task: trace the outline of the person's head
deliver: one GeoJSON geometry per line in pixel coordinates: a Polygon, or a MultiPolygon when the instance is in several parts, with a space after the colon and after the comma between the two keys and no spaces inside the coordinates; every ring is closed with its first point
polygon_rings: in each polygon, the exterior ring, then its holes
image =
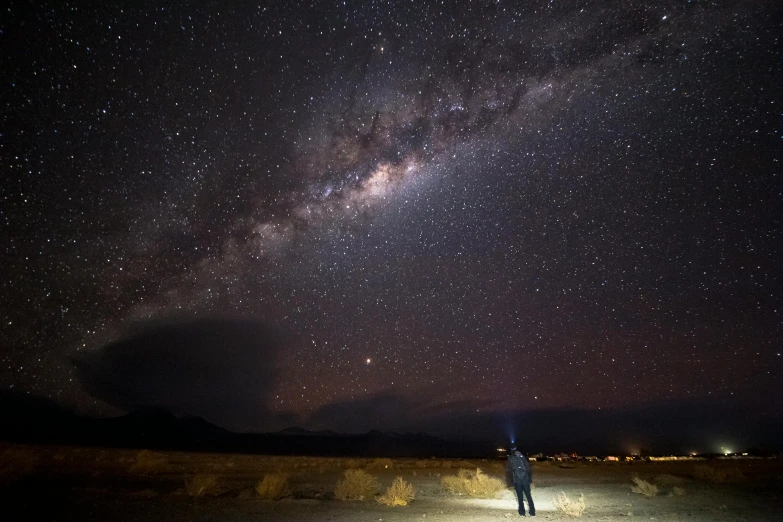
{"type": "Polygon", "coordinates": [[[511,454],[512,453],[517,451],[517,447],[514,445],[512,445],[510,449],[511,454]]]}

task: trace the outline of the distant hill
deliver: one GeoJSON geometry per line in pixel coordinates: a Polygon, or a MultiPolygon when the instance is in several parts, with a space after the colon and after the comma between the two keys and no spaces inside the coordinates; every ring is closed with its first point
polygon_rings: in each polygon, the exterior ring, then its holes
{"type": "Polygon", "coordinates": [[[100,419],[79,416],[48,400],[18,394],[0,393],[0,440],[13,442],[175,450],[288,455],[313,455],[369,457],[495,457],[494,445],[488,442],[458,443],[441,439],[422,433],[411,434],[387,433],[374,430],[364,434],[341,434],[328,430],[312,431],[299,427],[292,427],[273,433],[235,433],[216,426],[199,417],[177,417],[164,409],[150,408],[135,411],[119,417],[100,419]]]}

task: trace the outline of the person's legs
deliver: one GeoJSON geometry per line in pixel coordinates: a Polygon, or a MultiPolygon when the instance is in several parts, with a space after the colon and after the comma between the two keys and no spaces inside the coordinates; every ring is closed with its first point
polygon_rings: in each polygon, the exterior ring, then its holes
{"type": "MultiPolygon", "coordinates": [[[[529,482],[526,482],[521,485],[521,489],[522,489],[527,499],[528,505],[528,509],[531,516],[535,516],[535,508],[533,500],[531,494],[531,487],[529,482]]],[[[519,498],[520,500],[520,506],[522,506],[521,494],[519,498]]]]}
{"type": "Polygon", "coordinates": [[[524,490],[523,492],[524,485],[520,482],[515,482],[514,485],[518,500],[519,507],[518,508],[518,512],[521,516],[525,516],[525,508],[523,502],[524,490]]]}

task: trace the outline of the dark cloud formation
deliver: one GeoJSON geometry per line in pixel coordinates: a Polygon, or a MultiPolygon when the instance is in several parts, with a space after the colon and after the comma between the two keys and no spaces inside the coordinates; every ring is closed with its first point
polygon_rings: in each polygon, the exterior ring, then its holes
{"type": "Polygon", "coordinates": [[[271,417],[270,405],[277,375],[277,356],[283,345],[283,336],[257,323],[211,319],[136,328],[135,333],[98,351],[82,355],[74,361],[86,391],[95,397],[124,411],[148,408],[163,408],[178,415],[201,416],[228,428],[241,429],[278,426],[271,417]]]}
{"type": "MultiPolygon", "coordinates": [[[[100,414],[154,399],[126,376],[119,392],[99,376],[111,372],[116,344],[137,323],[217,317],[268,324],[291,335],[277,352],[276,379],[259,390],[233,384],[220,399],[251,392],[248,410],[224,410],[226,423],[253,427],[252,409],[324,426],[352,404],[363,409],[354,427],[370,427],[361,418],[405,424],[403,405],[414,406],[421,424],[436,411],[462,418],[465,404],[483,414],[537,410],[620,411],[656,402],[740,400],[759,418],[781,416],[780,288],[780,13],[765,2],[511,2],[421,2],[325,3],[285,2],[220,9],[203,6],[129,8],[108,3],[89,10],[12,4],[0,28],[15,53],[4,58],[3,153],[7,175],[0,187],[4,231],[0,386],[48,396],[85,412],[100,414]],[[73,357],[98,364],[83,385],[69,360],[73,357]]],[[[246,367],[249,348],[221,362],[225,379],[246,367]]],[[[164,346],[133,364],[171,366],[164,346]]],[[[203,409],[183,391],[176,401],[194,411],[218,411],[217,402],[203,409]]],[[[219,349],[196,343],[195,351],[217,364],[219,349]]],[[[183,350],[175,360],[193,361],[183,350]]]]}

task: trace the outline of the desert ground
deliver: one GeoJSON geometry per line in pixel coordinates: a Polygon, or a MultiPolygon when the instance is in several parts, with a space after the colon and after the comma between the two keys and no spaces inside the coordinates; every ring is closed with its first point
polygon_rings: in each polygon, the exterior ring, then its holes
{"type": "MultiPolygon", "coordinates": [[[[104,521],[388,521],[495,521],[519,518],[514,492],[504,487],[486,499],[447,491],[442,478],[457,475],[459,469],[482,469],[488,477],[504,478],[504,460],[317,458],[195,453],[44,446],[0,445],[0,493],[4,512],[1,520],[104,521]],[[381,505],[375,496],[361,500],[337,500],[334,487],[348,469],[361,469],[378,479],[381,494],[398,475],[415,488],[415,498],[402,507],[381,505]],[[268,474],[286,474],[288,483],[282,499],[274,500],[260,498],[255,486],[268,474]]],[[[691,521],[754,521],[783,520],[783,461],[776,459],[697,462],[579,463],[535,462],[533,495],[539,520],[573,520],[556,507],[555,498],[563,491],[572,501],[584,497],[584,511],[580,519],[609,521],[624,520],[691,521]],[[649,497],[632,491],[634,476],[657,488],[657,494],[649,497]]]]}

